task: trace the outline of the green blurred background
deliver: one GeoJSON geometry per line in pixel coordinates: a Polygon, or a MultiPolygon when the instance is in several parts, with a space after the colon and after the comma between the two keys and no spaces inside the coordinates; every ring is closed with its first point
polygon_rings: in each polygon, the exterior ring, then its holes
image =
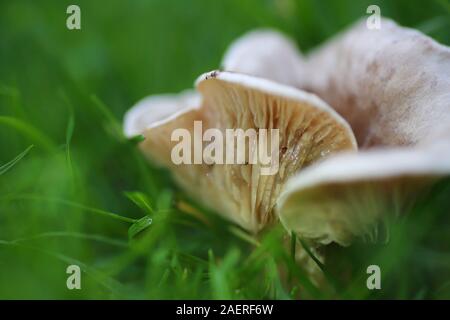
{"type": "Polygon", "coordinates": [[[331,247],[330,261],[325,270],[329,282],[326,288],[317,288],[300,267],[296,267],[281,240],[283,232],[279,227],[255,239],[193,203],[175,188],[167,172],[153,168],[144,161],[132,142],[125,140],[119,132],[124,111],[148,94],[175,92],[191,87],[195,78],[203,72],[218,68],[223,52],[232,40],[249,30],[260,27],[271,27],[281,30],[294,39],[302,50],[307,51],[366,14],[366,8],[372,4],[380,5],[382,15],[392,18],[401,24],[419,29],[444,44],[450,44],[450,2],[445,0],[425,1],[282,0],[278,1],[239,0],[121,1],[46,1],[2,0],[0,4],[0,166],[9,162],[29,146],[35,145],[20,161],[0,176],[0,298],[64,299],[83,298],[95,299],[104,298],[278,298],[450,298],[450,183],[442,181],[412,209],[411,218],[392,224],[389,244],[358,244],[346,249],[331,247]],[[366,266],[377,263],[383,270],[382,291],[368,291],[365,285],[366,266]],[[82,289],[70,291],[66,287],[66,266],[77,263],[82,269],[82,289]],[[72,3],[81,7],[81,30],[70,31],[66,27],[66,9],[72,3]],[[130,231],[145,229],[137,235],[129,238],[130,231]],[[149,226],[146,220],[147,214],[154,220],[149,226]]]}

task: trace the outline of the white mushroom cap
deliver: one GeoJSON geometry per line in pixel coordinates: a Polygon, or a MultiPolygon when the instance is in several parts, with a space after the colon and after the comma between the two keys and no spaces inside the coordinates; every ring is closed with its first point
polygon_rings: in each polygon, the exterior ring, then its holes
{"type": "Polygon", "coordinates": [[[349,122],[357,138],[360,148],[382,145],[393,146],[415,144],[443,129],[441,123],[449,124],[450,115],[448,111],[450,67],[450,48],[444,46],[415,30],[401,27],[391,20],[382,19],[381,29],[368,30],[365,20],[357,23],[346,32],[336,37],[304,58],[293,42],[282,34],[272,30],[258,30],[248,33],[237,40],[229,47],[222,63],[225,70],[244,73],[291,85],[316,94],[323,99],[349,122]]]}
{"type": "Polygon", "coordinates": [[[344,245],[348,245],[354,237],[370,237],[375,238],[372,233],[377,222],[387,214],[403,214],[414,201],[420,191],[424,191],[429,184],[450,173],[450,144],[444,145],[435,144],[430,147],[417,148],[375,149],[355,154],[344,154],[336,155],[305,169],[289,180],[278,203],[278,210],[281,221],[285,227],[316,243],[327,244],[334,242],[344,245]]]}
{"type": "Polygon", "coordinates": [[[171,94],[167,95],[156,95],[145,98],[135,104],[124,116],[124,135],[129,138],[138,135],[153,126],[158,126],[166,122],[170,121],[184,113],[200,106],[200,96],[194,90],[188,90],[176,95],[171,94]]]}
{"type": "Polygon", "coordinates": [[[145,135],[145,140],[140,143],[140,147],[146,156],[157,165],[164,166],[171,164],[171,152],[172,146],[171,139],[171,135],[174,130],[178,128],[185,128],[190,131],[194,121],[202,120],[199,110],[201,103],[201,99],[199,94],[193,90],[187,90],[177,94],[171,94],[150,96],[141,100],[126,113],[124,117],[124,135],[130,138],[140,134],[145,135]],[[151,153],[146,151],[151,149],[151,153]]]}
{"type": "Polygon", "coordinates": [[[300,55],[295,43],[290,39],[273,30],[267,29],[260,29],[247,33],[235,41],[230,46],[224,56],[222,63],[222,68],[226,71],[242,73],[272,80],[284,84],[296,87],[301,87],[303,83],[304,62],[300,55]]]}
{"type": "MultiPolygon", "coordinates": [[[[144,153],[152,160],[170,169],[179,185],[196,200],[250,231],[257,232],[275,219],[273,210],[284,183],[294,173],[317,160],[339,151],[356,149],[356,141],[347,123],[327,105],[314,95],[267,80],[240,74],[214,71],[201,76],[196,84],[201,96],[201,107],[195,108],[185,105],[187,112],[177,109],[177,116],[172,116],[169,120],[158,117],[143,117],[142,113],[140,119],[149,119],[156,122],[144,123],[137,121],[130,122],[140,125],[137,129],[131,125],[129,131],[142,133],[146,138],[140,146],[144,153]],[[227,164],[174,164],[170,157],[171,149],[177,144],[171,140],[171,132],[177,128],[186,128],[194,137],[194,120],[202,120],[203,132],[209,128],[215,128],[223,132],[227,129],[280,129],[280,150],[275,151],[280,158],[279,169],[274,175],[261,175],[261,163],[227,164]]],[[[164,103],[147,106],[146,112],[152,112],[153,108],[164,108],[164,103]]],[[[179,99],[175,98],[174,104],[178,104],[179,99]]],[[[137,105],[138,111],[141,112],[141,107],[137,105]]],[[[135,114],[132,108],[129,114],[135,114]]],[[[158,115],[160,110],[155,110],[158,115]]]]}

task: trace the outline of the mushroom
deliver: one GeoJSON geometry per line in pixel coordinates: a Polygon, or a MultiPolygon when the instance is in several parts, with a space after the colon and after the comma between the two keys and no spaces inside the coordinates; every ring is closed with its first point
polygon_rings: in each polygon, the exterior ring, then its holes
{"type": "MultiPolygon", "coordinates": [[[[139,103],[126,114],[124,126],[127,137],[142,133],[146,139],[139,146],[146,156],[157,164],[170,169],[177,183],[196,200],[249,231],[257,232],[276,219],[273,210],[285,183],[293,174],[312,163],[339,151],[356,149],[356,141],[348,124],[332,109],[315,95],[271,81],[247,75],[235,73],[214,71],[203,75],[195,83],[201,98],[191,93],[183,93],[179,96],[158,96],[148,98],[139,103]],[[175,163],[172,156],[180,141],[174,138],[174,130],[180,129],[190,137],[182,137],[187,139],[196,138],[196,127],[199,122],[204,133],[201,141],[191,143],[187,153],[204,155],[210,143],[218,143],[204,138],[209,129],[224,136],[229,129],[255,130],[264,129],[279,129],[278,149],[271,144],[270,156],[279,158],[277,170],[268,174],[262,174],[263,163],[259,160],[252,164],[247,157],[243,163],[221,163],[217,160],[203,159],[195,164],[175,163]]],[[[252,149],[256,143],[248,139],[245,144],[246,151],[252,149]]],[[[231,151],[239,152],[236,145],[232,145],[231,151]]],[[[256,136],[257,143],[263,138],[256,136]]],[[[220,143],[225,143],[229,146],[229,140],[220,143]]]]}
{"type": "MultiPolygon", "coordinates": [[[[194,198],[250,231],[256,232],[279,217],[286,229],[315,244],[327,244],[331,242],[348,245],[354,237],[363,236],[376,239],[376,223],[390,212],[400,215],[432,182],[450,174],[450,50],[417,31],[401,27],[389,20],[383,18],[380,30],[369,30],[362,21],[303,59],[291,40],[274,31],[260,30],[249,33],[236,41],[225,54],[222,66],[227,72],[214,72],[201,76],[196,84],[200,94],[194,93],[150,98],[136,105],[125,117],[125,133],[129,136],[142,133],[147,139],[139,146],[149,158],[172,171],[178,184],[194,198]],[[222,132],[229,128],[280,129],[279,168],[275,175],[261,175],[260,164],[225,164],[203,163],[198,165],[174,164],[170,156],[175,144],[170,138],[175,128],[183,128],[194,134],[195,121],[202,121],[204,128],[215,128],[222,132]],[[355,138],[362,147],[357,153],[355,138]],[[343,118],[349,122],[354,135],[343,118]]],[[[192,154],[205,147],[205,141],[192,147],[192,154]]]]}
{"type": "MultiPolygon", "coordinates": [[[[390,212],[397,214],[405,212],[417,196],[438,179],[450,175],[450,48],[441,45],[418,31],[401,27],[389,20],[383,18],[380,30],[369,30],[363,20],[306,57],[298,81],[292,73],[285,76],[292,83],[301,83],[300,87],[321,97],[350,123],[360,147],[359,153],[335,155],[300,172],[290,179],[278,202],[277,213],[286,228],[317,244],[336,242],[342,245],[349,245],[355,236],[367,236],[374,239],[375,224],[390,212]]],[[[241,57],[241,61],[250,61],[259,57],[256,55],[241,57]]],[[[279,74],[264,73],[264,78],[277,79],[279,74]]],[[[277,50],[291,50],[289,46],[277,50]]],[[[291,71],[283,69],[287,74],[291,71]]]]}

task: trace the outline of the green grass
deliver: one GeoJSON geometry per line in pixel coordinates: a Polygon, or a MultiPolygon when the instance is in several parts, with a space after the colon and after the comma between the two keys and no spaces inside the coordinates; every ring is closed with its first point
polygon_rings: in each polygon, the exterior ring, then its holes
{"type": "Polygon", "coordinates": [[[302,298],[395,298],[399,299],[450,298],[450,181],[446,180],[436,185],[429,194],[418,200],[408,217],[389,223],[389,244],[370,244],[358,242],[349,248],[327,247],[328,261],[323,267],[326,283],[319,289],[304,270],[294,263],[293,252],[306,244],[297,239],[290,240],[280,226],[255,238],[194,203],[176,188],[167,171],[149,166],[136,148],[136,140],[126,140],[121,133],[121,120],[125,111],[138,100],[149,94],[179,91],[192,86],[193,80],[200,74],[218,67],[224,50],[230,42],[245,31],[258,27],[274,27],[293,37],[304,51],[308,51],[364,14],[368,4],[380,4],[383,15],[393,18],[403,25],[418,28],[444,44],[450,45],[450,3],[445,0],[429,1],[425,6],[422,1],[299,1],[292,0],[274,1],[240,0],[218,1],[107,1],[76,1],[82,11],[82,31],[70,31],[65,28],[66,7],[74,1],[1,1],[0,11],[0,298],[90,298],[270,298],[279,299],[302,298]],[[367,291],[366,286],[366,266],[377,263],[383,271],[381,291],[367,291]],[[69,264],[78,264],[83,271],[81,291],[66,289],[66,269],[69,264]]]}

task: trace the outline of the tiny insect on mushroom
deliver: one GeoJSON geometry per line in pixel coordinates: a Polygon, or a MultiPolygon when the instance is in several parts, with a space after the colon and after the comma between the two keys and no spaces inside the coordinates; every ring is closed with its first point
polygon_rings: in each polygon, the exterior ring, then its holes
{"type": "MultiPolygon", "coordinates": [[[[327,244],[331,242],[347,245],[357,236],[369,236],[374,224],[386,213],[394,211],[404,211],[423,190],[439,178],[450,175],[450,48],[439,44],[417,31],[401,27],[389,20],[383,18],[380,30],[368,30],[363,20],[303,59],[303,71],[296,76],[282,67],[290,83],[321,97],[350,123],[360,146],[359,153],[333,156],[302,171],[290,179],[277,205],[277,212],[283,224],[288,230],[297,232],[300,236],[318,244],[327,244]]],[[[247,47],[247,56],[239,55],[241,65],[260,57],[247,47]]],[[[263,71],[277,68],[279,62],[260,58],[265,64],[263,71]]],[[[279,75],[264,71],[264,78],[276,79],[279,75]]],[[[254,44],[254,40],[246,43],[241,40],[240,47],[254,44]]],[[[291,51],[291,45],[277,51],[291,51]]],[[[233,50],[225,61],[232,61],[233,50]]],[[[261,44],[265,39],[259,38],[261,44]]],[[[278,33],[279,38],[285,37],[278,33]]]]}
{"type": "MultiPolygon", "coordinates": [[[[348,124],[325,103],[314,95],[271,81],[237,73],[214,71],[201,76],[195,84],[201,97],[184,94],[180,97],[151,97],[139,103],[126,114],[124,128],[127,135],[143,134],[146,138],[139,146],[146,156],[157,164],[169,168],[178,184],[195,199],[251,232],[257,232],[276,219],[273,210],[279,195],[287,179],[295,173],[314,162],[336,152],[356,149],[356,141],[348,124]],[[198,165],[176,164],[171,160],[171,151],[175,144],[170,137],[173,130],[183,128],[193,133],[195,121],[201,121],[204,128],[213,128],[223,132],[229,129],[279,129],[279,145],[282,150],[279,155],[279,169],[274,175],[261,175],[259,163],[228,164],[212,166],[204,163],[198,165]],[[167,107],[170,113],[164,112],[167,107]]],[[[198,152],[194,148],[204,148],[203,144],[192,144],[192,153],[198,152]]]]}

